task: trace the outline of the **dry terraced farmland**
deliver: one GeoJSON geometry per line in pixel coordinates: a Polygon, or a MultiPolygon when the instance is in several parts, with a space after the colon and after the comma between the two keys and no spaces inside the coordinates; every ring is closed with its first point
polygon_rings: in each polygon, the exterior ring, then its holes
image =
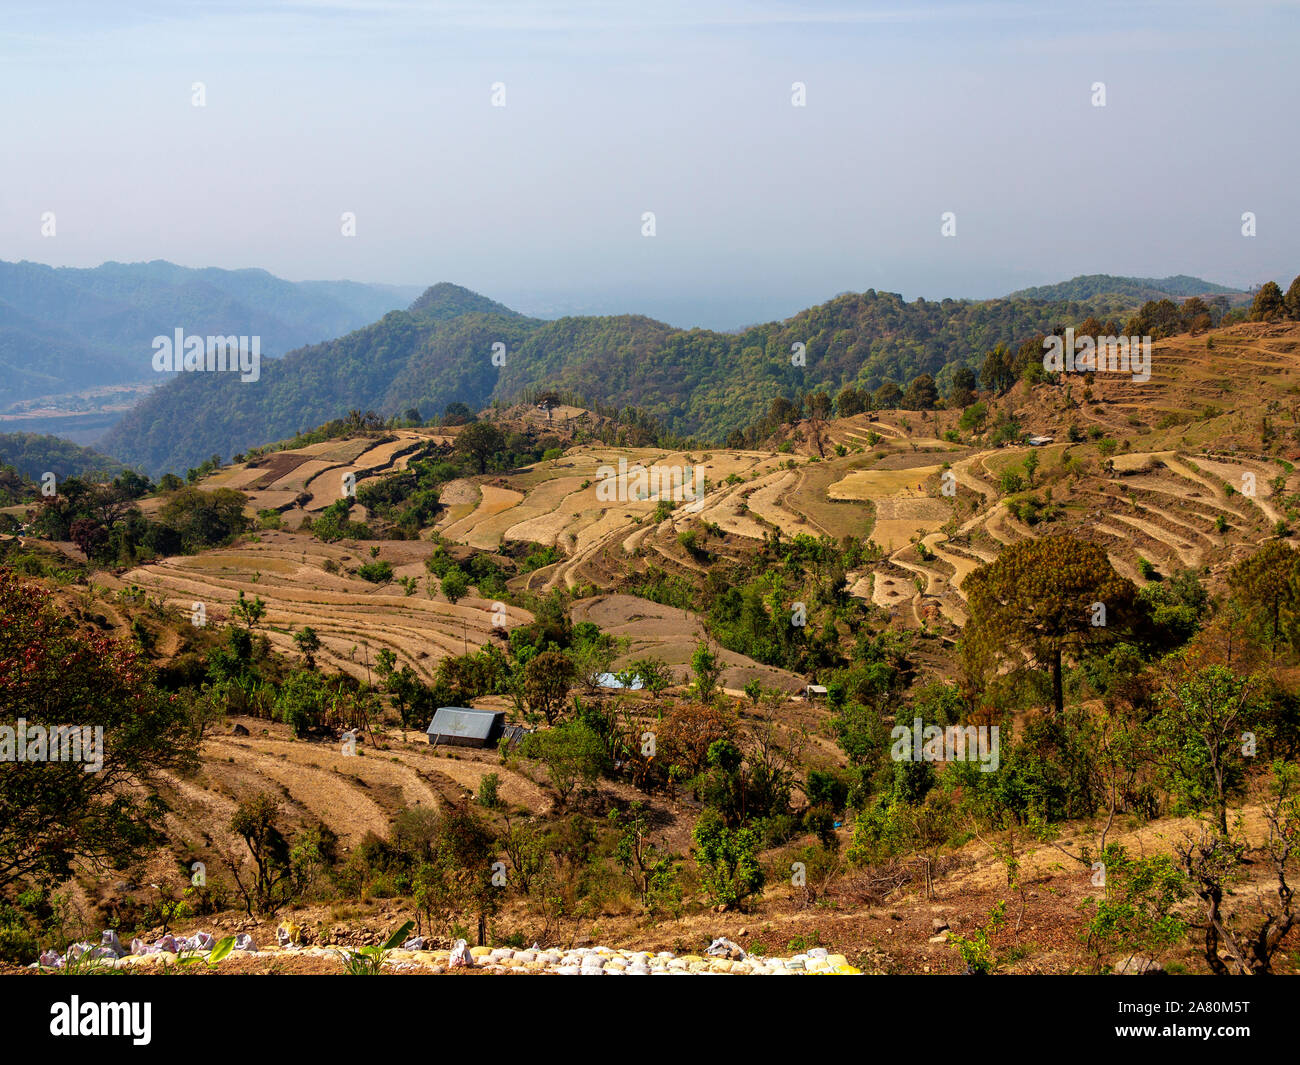
{"type": "MultiPolygon", "coordinates": [[[[257,541],[191,556],[178,556],[129,571],[123,579],[189,615],[195,603],[204,603],[208,625],[226,621],[239,593],[263,598],[268,611],[261,627],[277,650],[296,657],[292,634],[307,625],[315,630],[323,645],[318,657],[323,666],[364,679],[378,652],[386,647],[428,681],[441,658],[479,648],[491,638],[494,604],[470,596],[453,605],[438,593],[431,597],[424,562],[433,546],[424,541],[386,541],[380,546],[379,559],[390,562],[397,577],[412,576],[420,583],[414,594],[405,595],[400,584],[373,585],[347,572],[370,559],[366,544],[349,541],[328,545],[301,534],[274,531],[261,533],[257,541]],[[339,567],[336,573],[326,571],[328,561],[339,567]]],[[[507,606],[507,628],[532,619],[528,611],[507,606]]]]}

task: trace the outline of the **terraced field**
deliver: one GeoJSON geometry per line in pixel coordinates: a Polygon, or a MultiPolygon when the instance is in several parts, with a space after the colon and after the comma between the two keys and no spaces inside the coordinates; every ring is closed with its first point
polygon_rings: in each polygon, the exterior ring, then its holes
{"type": "MultiPolygon", "coordinates": [[[[206,488],[228,487],[244,492],[249,498],[249,511],[274,510],[282,514],[284,528],[298,528],[305,518],[314,516],[345,495],[345,476],[351,474],[358,483],[365,477],[405,468],[411,455],[427,443],[447,441],[446,430],[408,430],[404,429],[312,444],[299,449],[277,452],[218,471],[205,481],[206,488]]],[[[360,521],[364,513],[354,509],[353,518],[360,521]]]]}
{"type": "Polygon", "coordinates": [[[358,844],[368,831],[387,836],[393,817],[403,808],[458,803],[477,791],[484,774],[497,773],[501,798],[512,807],[538,814],[550,809],[553,799],[515,762],[503,766],[494,751],[432,749],[420,733],[391,731],[380,737],[381,747],[359,744],[357,755],[344,755],[338,742],[294,740],[285,725],[254,718],[230,718],[230,724],[248,728],[250,736],[214,735],[203,741],[203,770],[194,778],[166,774],[163,786],[169,836],[190,840],[204,857],[213,860],[221,850],[236,851],[236,840],[226,827],[239,801],[269,787],[280,797],[289,824],[322,823],[331,829],[348,849],[358,844]]]}
{"type": "MultiPolygon", "coordinates": [[[[260,596],[268,607],[262,627],[275,648],[294,655],[293,633],[309,625],[321,639],[320,662],[325,666],[365,679],[379,650],[386,648],[428,680],[441,658],[481,647],[491,636],[494,604],[471,596],[453,604],[437,593],[430,595],[423,563],[433,545],[418,541],[388,541],[381,543],[378,558],[391,563],[396,577],[415,576],[420,588],[407,596],[399,584],[373,585],[347,573],[370,557],[364,546],[351,541],[329,545],[300,534],[265,532],[258,541],[192,556],[179,556],[129,571],[122,579],[188,614],[196,603],[204,603],[208,624],[225,622],[240,591],[250,598],[260,596]],[[339,568],[335,574],[326,570],[330,561],[339,568]]],[[[529,612],[512,606],[506,609],[507,628],[532,620],[529,612]]]]}
{"type": "MultiPolygon", "coordinates": [[[[690,657],[699,641],[706,638],[704,626],[695,614],[628,595],[612,594],[581,600],[573,607],[574,622],[590,621],[612,635],[629,639],[628,649],[616,665],[650,654],[663,658],[673,668],[677,682],[687,682],[690,677],[690,657]]],[[[804,686],[804,678],[777,668],[763,665],[724,648],[718,648],[717,653],[724,667],[720,682],[725,688],[739,694],[750,680],[758,679],[766,688],[798,693],[804,686]]]]}
{"type": "MultiPolygon", "coordinates": [[[[974,512],[962,511],[955,532],[928,532],[918,537],[928,558],[909,545],[891,552],[871,581],[874,601],[920,621],[927,596],[934,596],[943,615],[958,626],[966,620],[960,597],[960,584],[977,565],[993,560],[1002,546],[1046,532],[1067,531],[1103,545],[1117,571],[1143,585],[1142,563],[1153,563],[1159,575],[1190,567],[1208,572],[1213,586],[1231,563],[1271,534],[1283,515],[1277,496],[1300,491],[1300,477],[1290,464],[1251,451],[1251,426],[1235,407],[1272,409],[1279,423],[1296,424],[1300,369],[1300,331],[1293,326],[1249,324],[1218,331],[1213,338],[1178,337],[1154,344],[1151,381],[1138,384],[1125,375],[1099,374],[1069,386],[1073,396],[1092,394],[1092,400],[1069,403],[1063,389],[1035,391],[1030,402],[1012,405],[1023,426],[1059,441],[1041,448],[1004,447],[976,452],[951,462],[960,497],[972,501],[974,512]],[[1061,512],[1053,522],[1029,527],[1007,505],[1030,494],[1044,500],[1043,484],[1050,483],[1061,512]],[[1033,488],[1005,497],[997,485],[1005,470],[1023,471],[1030,450],[1038,451],[1037,493],[1033,488]],[[1108,457],[1088,431],[1120,443],[1108,457]],[[1079,427],[1081,442],[1062,443],[1069,422],[1079,427]],[[1232,381],[1250,389],[1234,397],[1232,381]]],[[[872,427],[888,439],[889,427],[877,421],[872,427]]],[[[872,483],[862,477],[846,485],[872,483]]],[[[958,518],[959,504],[947,501],[958,518]]],[[[906,488],[892,498],[907,498],[906,488]]]]}
{"type": "MultiPolygon", "coordinates": [[[[572,590],[571,616],[627,641],[616,667],[646,654],[664,658],[680,682],[688,679],[691,652],[706,633],[700,615],[629,594],[654,571],[671,589],[698,588],[772,537],[817,536],[875,542],[874,561],[847,574],[851,594],[876,605],[899,625],[936,630],[945,642],[924,641],[918,674],[939,674],[968,615],[963,589],[971,573],[1020,540],[1065,530],[1103,546],[1117,571],[1138,583],[1193,567],[1218,591],[1229,566],[1293,519],[1300,455],[1270,446],[1270,434],[1300,423],[1300,328],[1251,325],[1218,331],[1212,339],[1185,337],[1159,342],[1150,383],[1103,375],[1012,392],[989,402],[988,427],[1014,416],[1016,441],[1029,431],[1053,438],[1045,447],[1007,444],[958,428],[959,412],[888,411],[782,429],[767,449],[675,451],[584,445],[524,468],[444,484],[436,533],[454,546],[512,553],[525,544],[558,548],[560,560],[512,579],[514,591],[572,590]],[[661,509],[661,493],[638,490],[607,498],[600,488],[601,467],[621,462],[628,467],[701,467],[707,481],[704,498],[661,509]]],[[[427,540],[322,543],[299,526],[342,495],[345,475],[364,481],[402,468],[423,444],[452,434],[401,430],[316,444],[221,470],[204,484],[247,492],[250,515],[269,508],[283,514],[285,528],[244,537],[232,546],[155,562],[61,591],[84,620],[129,631],[132,619],[110,593],[131,585],[187,615],[201,602],[210,626],[227,621],[239,593],[264,600],[268,612],[258,628],[279,652],[298,658],[292,635],[308,625],[321,637],[320,668],[370,680],[378,653],[387,648],[428,682],[443,658],[479,648],[492,639],[495,604],[474,594],[451,604],[424,568],[435,545],[427,540]],[[355,574],[374,548],[398,579],[376,586],[355,574]]],[[[398,810],[464,802],[493,773],[509,813],[535,817],[558,812],[542,766],[489,751],[430,749],[421,733],[381,727],[364,737],[359,756],[346,756],[336,740],[296,740],[282,723],[234,717],[204,739],[201,771],[162,781],[169,839],[204,862],[241,847],[227,829],[239,800],[264,791],[281,800],[288,828],[319,822],[332,829],[344,851],[374,833],[386,836],[398,810]]],[[[825,704],[794,698],[771,715],[784,743],[813,755],[811,763],[843,764],[825,704]]],[[[751,680],[793,695],[809,680],[718,647],[724,688],[736,695],[751,680]]],[[[679,854],[689,850],[692,807],[649,796],[659,841],[679,854]]],[[[663,701],[583,689],[581,699],[622,701],[635,722],[653,728],[663,701]]],[[[757,729],[770,709],[743,701],[736,709],[742,729],[757,729]]],[[[601,781],[611,800],[647,799],[621,781],[601,781]]],[[[185,639],[172,630],[154,648],[158,658],[174,654],[185,639]]],[[[568,407],[554,413],[561,425],[584,422],[589,413],[568,407]]],[[[158,856],[158,883],[175,872],[176,854],[158,856]]],[[[531,621],[528,610],[507,606],[507,628],[531,621]]],[[[989,861],[979,873],[1004,883],[1004,863],[989,861]]],[[[506,699],[489,695],[475,705],[506,709],[506,699]]],[[[927,901],[921,932],[933,921],[927,901]]],[[[79,561],[74,545],[58,548],[79,561]]]]}

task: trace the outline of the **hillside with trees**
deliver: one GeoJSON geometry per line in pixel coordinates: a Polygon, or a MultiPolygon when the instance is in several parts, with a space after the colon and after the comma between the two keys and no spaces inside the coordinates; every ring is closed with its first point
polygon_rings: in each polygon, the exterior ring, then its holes
{"type": "MultiPolygon", "coordinates": [[[[738,334],[676,329],[643,316],[573,317],[550,322],[519,316],[473,293],[444,283],[427,291],[415,305],[338,339],[304,348],[263,367],[261,381],[244,385],[231,375],[183,375],[144,400],[104,437],[99,446],[122,461],[152,472],[181,471],[214,453],[228,456],[336,417],[352,407],[375,410],[381,417],[439,417],[451,402],[479,409],[493,402],[512,403],[527,391],[554,388],[577,393],[589,407],[639,407],[676,436],[719,442],[762,417],[776,400],[794,401],[806,393],[852,388],[872,393],[890,381],[904,388],[916,377],[929,374],[943,389],[959,367],[979,371],[984,352],[1001,344],[1016,350],[1028,340],[1092,320],[1126,322],[1142,300],[1109,293],[1087,301],[1008,298],[980,301],[904,301],[898,294],[872,291],[838,297],[781,322],[751,327],[738,334]]],[[[1214,325],[1225,315],[1227,305],[1206,307],[1214,325]]]]}
{"type": "Polygon", "coordinates": [[[123,470],[122,464],[93,449],[85,448],[54,436],[30,433],[0,433],[0,467],[7,467],[32,480],[38,480],[49,471],[60,479],[72,476],[97,475],[115,476],[123,470]]]}
{"type": "Polygon", "coordinates": [[[1099,274],[1078,276],[1066,282],[1023,289],[1011,294],[1012,298],[1039,300],[1061,300],[1084,301],[1108,296],[1143,302],[1162,299],[1183,300],[1193,296],[1208,297],[1225,296],[1225,303],[1239,303],[1247,299],[1247,294],[1242,291],[1186,275],[1176,275],[1164,278],[1138,278],[1099,274]]]}

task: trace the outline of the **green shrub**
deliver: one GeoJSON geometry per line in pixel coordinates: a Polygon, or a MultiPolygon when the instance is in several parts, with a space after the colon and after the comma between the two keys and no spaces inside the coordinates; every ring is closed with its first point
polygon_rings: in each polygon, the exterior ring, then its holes
{"type": "Polygon", "coordinates": [[[391,564],[386,561],[373,561],[364,564],[358,568],[357,575],[368,582],[379,584],[390,582],[393,578],[393,572],[391,564]]]}
{"type": "Polygon", "coordinates": [[[745,900],[761,890],[766,879],[756,856],[760,841],[757,833],[750,828],[728,829],[717,811],[709,809],[699,819],[693,833],[695,860],[698,866],[702,885],[713,904],[729,908],[743,906],[745,900]]]}
{"type": "Polygon", "coordinates": [[[444,596],[453,604],[466,595],[469,588],[469,579],[467,574],[458,567],[454,566],[447,570],[441,581],[441,589],[444,596]]]}
{"type": "Polygon", "coordinates": [[[40,952],[36,937],[28,927],[19,921],[14,921],[0,926],[0,961],[18,965],[28,965],[40,952]]]}
{"type": "Polygon", "coordinates": [[[485,773],[479,783],[478,800],[480,804],[490,809],[497,808],[500,804],[499,790],[500,778],[496,772],[485,773]]]}
{"type": "Polygon", "coordinates": [[[949,942],[960,954],[967,967],[967,972],[971,974],[990,974],[996,969],[997,960],[989,940],[990,932],[995,932],[1005,924],[1005,903],[1000,901],[991,909],[988,921],[981,927],[977,927],[973,935],[968,938],[950,932],[949,942]]]}

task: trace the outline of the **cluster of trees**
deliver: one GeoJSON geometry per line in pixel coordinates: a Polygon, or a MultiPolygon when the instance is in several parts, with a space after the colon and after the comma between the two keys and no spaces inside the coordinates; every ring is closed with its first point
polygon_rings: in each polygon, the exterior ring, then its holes
{"type": "MultiPolygon", "coordinates": [[[[693,659],[694,680],[691,697],[668,702],[653,728],[654,746],[647,749],[645,726],[622,701],[604,703],[573,698],[570,708],[559,710],[549,727],[530,735],[516,756],[541,764],[563,808],[574,794],[591,788],[601,776],[622,779],[647,792],[689,793],[703,808],[692,834],[693,881],[713,906],[741,907],[764,886],[765,876],[758,853],[799,833],[806,820],[793,812],[794,792],[802,787],[798,769],[800,754],[774,727],[769,716],[773,705],[784,697],[754,687],[753,698],[767,704],[760,721],[745,726],[716,687],[720,668],[713,652],[701,643],[693,659]]],[[[640,803],[608,815],[615,834],[614,853],[647,913],[681,912],[684,885],[679,864],[683,859],[650,842],[651,825],[640,803]]],[[[665,666],[651,662],[631,664],[625,674],[642,678],[653,691],[667,679],[665,666]],[[655,683],[656,668],[665,676],[655,683]]]]}
{"type": "Polygon", "coordinates": [[[339,886],[347,894],[409,895],[417,916],[417,931],[426,935],[470,936],[469,927],[475,928],[477,942],[486,942],[487,921],[499,910],[505,895],[493,879],[493,864],[500,854],[500,843],[493,831],[467,804],[436,810],[420,806],[398,814],[387,838],[369,832],[336,875],[339,886]]]}
{"type": "Polygon", "coordinates": [[[1274,538],[1250,556],[1237,564],[1230,573],[1231,586],[1271,651],[1276,652],[1284,646],[1300,653],[1300,553],[1284,540],[1274,538]]]}
{"type": "Polygon", "coordinates": [[[246,528],[243,494],[229,488],[206,491],[174,483],[154,518],[144,516],[137,501],[158,490],[148,479],[128,469],[109,482],[96,482],[73,477],[55,483],[58,493],[52,496],[38,495],[29,514],[29,531],[34,535],[57,541],[72,541],[93,563],[127,566],[162,555],[196,551],[206,547],[227,543],[246,528]]]}
{"type": "MultiPolygon", "coordinates": [[[[375,534],[366,522],[356,522],[351,519],[352,501],[349,497],[342,497],[323,509],[317,517],[304,519],[300,527],[301,531],[312,533],[324,542],[331,543],[346,538],[361,540],[372,539],[375,534]]],[[[271,520],[278,521],[278,513],[271,520]]]]}
{"type": "MultiPolygon", "coordinates": [[[[1216,297],[1207,302],[1198,296],[1193,296],[1178,304],[1168,299],[1147,302],[1126,322],[1124,336],[1150,336],[1155,340],[1182,333],[1197,334],[1222,324],[1230,324],[1245,317],[1243,311],[1229,311],[1226,298],[1216,297]]],[[[1101,335],[1117,335],[1112,332],[1101,335]]]]}
{"type": "Polygon", "coordinates": [[[1300,320],[1300,275],[1291,282],[1284,294],[1277,282],[1269,281],[1261,286],[1254,297],[1248,316],[1250,321],[1300,320]]]}
{"type": "MultiPolygon", "coordinates": [[[[726,438],[727,447],[741,448],[757,446],[781,427],[805,419],[815,422],[828,420],[832,417],[851,417],[858,414],[885,409],[934,410],[944,406],[934,376],[928,372],[913,377],[903,388],[895,380],[887,379],[875,390],[850,384],[835,393],[824,390],[796,393],[793,399],[780,396],[772,400],[764,416],[744,428],[733,430],[726,438]]],[[[953,395],[961,395],[961,388],[974,388],[973,376],[967,368],[959,367],[954,373],[955,380],[962,383],[952,385],[953,395]]]]}
{"type": "MultiPolygon", "coordinates": [[[[301,737],[336,733],[346,729],[367,730],[381,715],[382,702],[376,689],[344,673],[322,674],[317,668],[315,657],[322,645],[314,629],[305,626],[293,635],[302,660],[298,663],[272,653],[268,639],[256,633],[265,616],[265,605],[259,596],[249,599],[241,592],[228,625],[212,632],[213,643],[202,656],[193,651],[182,654],[161,672],[162,682],[194,704],[196,717],[205,723],[222,720],[229,712],[285,722],[301,737]]],[[[383,675],[382,651],[375,663],[375,671],[383,675]]],[[[369,665],[369,649],[357,648],[363,655],[369,665]]]]}
{"type": "Polygon", "coordinates": [[[700,590],[710,635],[723,646],[766,664],[803,674],[847,664],[840,627],[851,637],[864,625],[870,611],[848,594],[846,571],[865,560],[871,552],[854,538],[838,544],[828,537],[815,538],[804,533],[787,540],[772,536],[746,565],[716,568],[700,590]]]}
{"type": "Polygon", "coordinates": [[[662,604],[703,613],[709,636],[722,646],[767,664],[799,673],[815,673],[847,664],[852,642],[872,614],[864,603],[848,594],[846,572],[878,558],[879,550],[873,543],[846,536],[840,541],[801,533],[787,540],[777,532],[765,540],[759,550],[743,561],[721,559],[710,554],[709,543],[718,530],[703,525],[681,535],[687,549],[712,563],[705,580],[690,583],[650,566],[627,587],[629,592],[662,604]]]}

